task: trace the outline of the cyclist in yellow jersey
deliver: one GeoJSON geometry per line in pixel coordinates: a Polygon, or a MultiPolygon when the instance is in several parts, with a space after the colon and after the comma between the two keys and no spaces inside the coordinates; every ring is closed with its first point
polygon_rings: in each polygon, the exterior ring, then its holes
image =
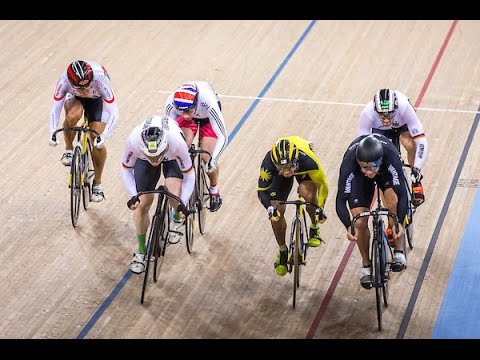
{"type": "MultiPolygon", "coordinates": [[[[274,213],[274,205],[281,201],[287,200],[293,185],[293,178],[297,180],[299,194],[307,201],[318,204],[323,210],[328,194],[328,184],[321,164],[314,152],[312,143],[298,136],[281,137],[266,154],[261,165],[258,183],[258,198],[267,211],[276,240],[279,246],[279,253],[275,262],[275,270],[278,276],[284,276],[287,271],[288,250],[285,243],[286,223],[284,216],[286,205],[281,206],[274,213]]],[[[322,241],[318,223],[322,223],[327,219],[323,212],[316,213],[315,208],[307,205],[307,211],[311,219],[308,243],[310,247],[318,247],[322,241]]]]}

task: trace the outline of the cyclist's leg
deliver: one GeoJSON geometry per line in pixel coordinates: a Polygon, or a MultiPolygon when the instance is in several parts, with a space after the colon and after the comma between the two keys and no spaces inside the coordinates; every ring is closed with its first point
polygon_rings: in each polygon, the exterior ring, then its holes
{"type": "MultiPolygon", "coordinates": [[[[360,282],[362,287],[369,289],[373,283],[371,273],[371,263],[369,247],[371,234],[368,224],[368,217],[359,218],[355,226],[355,231],[357,238],[356,243],[362,258],[362,265],[360,277],[360,282]]],[[[375,187],[373,182],[369,180],[364,176],[357,176],[352,180],[351,187],[351,192],[348,201],[349,206],[352,217],[364,211],[368,211],[372,202],[374,195],[375,187]]]]}
{"type": "MultiPolygon", "coordinates": [[[[136,236],[138,244],[138,249],[134,254],[130,266],[131,271],[135,273],[142,273],[145,268],[145,256],[146,250],[145,243],[146,235],[150,222],[149,211],[154,199],[154,194],[148,194],[140,196],[140,202],[134,212],[134,220],[136,231],[136,236]]],[[[134,167],[134,173],[137,192],[152,190],[154,190],[161,174],[160,167],[152,167],[148,161],[138,160],[137,161],[134,167]]]]}
{"type": "MultiPolygon", "coordinates": [[[[65,119],[63,125],[65,127],[74,127],[82,117],[84,109],[82,103],[71,94],[67,94],[66,99],[64,103],[65,119]]],[[[63,132],[65,141],[66,149],[71,151],[73,148],[73,141],[75,137],[75,132],[70,131],[63,132]]]]}
{"type": "MultiPolygon", "coordinates": [[[[403,236],[405,236],[402,224],[402,219],[400,220],[399,225],[399,234],[395,233],[394,228],[394,223],[390,217],[388,227],[392,230],[392,234],[394,241],[394,254],[392,264],[392,271],[399,271],[403,270],[406,266],[406,259],[404,253],[404,242],[403,236]]],[[[393,188],[389,187],[383,190],[384,194],[385,202],[385,206],[393,213],[397,214],[398,197],[393,188]]]]}
{"type": "Polygon", "coordinates": [[[413,166],[415,158],[416,146],[415,142],[409,133],[407,125],[405,125],[398,129],[398,130],[400,134],[399,137],[400,142],[407,152],[407,157],[408,163],[412,166],[413,166]]]}
{"type": "MultiPolygon", "coordinates": [[[[306,201],[311,202],[316,204],[318,199],[317,194],[318,193],[316,184],[312,181],[308,175],[301,176],[295,176],[299,184],[298,189],[299,193],[306,201]]],[[[320,235],[320,230],[319,225],[316,221],[315,211],[315,207],[311,206],[307,206],[306,209],[309,215],[311,222],[308,238],[308,243],[310,247],[316,247],[320,246],[323,241],[320,235]]]]}
{"type": "MultiPolygon", "coordinates": [[[[210,211],[215,212],[221,207],[222,203],[222,199],[220,195],[218,179],[219,177],[219,163],[217,160],[215,170],[214,170],[206,175],[210,178],[209,179],[210,188],[209,186],[210,198],[210,211]]],[[[207,151],[212,155],[214,150],[218,139],[209,122],[208,123],[202,124],[200,130],[200,135],[202,140],[201,145],[202,149],[207,151]]],[[[209,156],[204,153],[202,157],[205,164],[209,160],[209,156]]]]}
{"type": "Polygon", "coordinates": [[[188,147],[190,147],[193,142],[194,139],[197,132],[197,126],[193,118],[189,118],[189,120],[185,120],[184,116],[179,116],[176,120],[183,133],[188,147]]]}
{"type": "MultiPolygon", "coordinates": [[[[89,127],[101,134],[105,129],[106,123],[110,114],[104,110],[102,98],[97,98],[95,99],[81,99],[82,102],[85,109],[85,114],[88,118],[89,127]]],[[[105,165],[107,154],[107,150],[104,145],[100,148],[93,146],[92,150],[92,157],[94,165],[95,173],[93,181],[92,200],[96,202],[102,201],[104,198],[104,193],[102,187],[101,187],[103,171],[105,165]]],[[[95,135],[91,133],[90,138],[93,145],[95,144],[95,135]]]]}
{"type": "MultiPolygon", "coordinates": [[[[67,94],[64,104],[65,118],[63,123],[63,127],[74,127],[82,117],[83,113],[83,106],[81,102],[75,98],[75,96],[71,94],[67,94]]],[[[70,166],[72,160],[73,152],[73,142],[75,138],[75,131],[64,131],[63,133],[65,144],[65,151],[61,159],[62,164],[66,166],[70,166]]]]}
{"type": "MultiPolygon", "coordinates": [[[[286,207],[285,205],[278,207],[278,209],[281,216],[277,222],[271,222],[272,229],[277,243],[279,247],[279,252],[274,263],[276,275],[283,276],[287,273],[288,248],[285,242],[287,225],[284,215],[286,207]]],[[[287,178],[279,176],[275,176],[271,185],[268,191],[270,196],[271,205],[274,205],[280,201],[285,201],[288,197],[293,185],[293,177],[287,178]]]]}
{"type": "MultiPolygon", "coordinates": [[[[183,176],[177,164],[176,160],[171,160],[163,163],[163,172],[165,180],[165,188],[170,192],[175,195],[179,197],[181,196],[183,176]]],[[[175,210],[171,215],[171,224],[170,228],[173,230],[170,235],[169,240],[170,243],[178,243],[183,235],[182,229],[183,225],[183,220],[177,212],[175,211],[178,206],[177,202],[170,198],[168,200],[171,208],[175,210]]]]}

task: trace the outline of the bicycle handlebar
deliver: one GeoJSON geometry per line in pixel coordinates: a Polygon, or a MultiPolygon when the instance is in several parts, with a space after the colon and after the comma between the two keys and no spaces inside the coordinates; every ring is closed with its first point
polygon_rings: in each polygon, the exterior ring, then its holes
{"type": "Polygon", "coordinates": [[[60,128],[55,131],[54,132],[52,135],[52,140],[55,141],[56,141],[56,136],[58,132],[65,131],[75,131],[88,133],[89,132],[93,133],[96,135],[98,143],[100,140],[101,142],[100,134],[95,130],[88,127],[75,126],[75,127],[64,128],[60,128]]]}
{"type": "Polygon", "coordinates": [[[326,216],[323,208],[317,204],[303,200],[297,199],[298,200],[293,200],[281,201],[274,205],[274,211],[277,211],[278,207],[282,205],[289,205],[289,204],[298,206],[305,205],[310,205],[316,208],[316,211],[320,212],[318,214],[319,218],[326,220],[328,216],[326,216]]]}
{"type": "Polygon", "coordinates": [[[189,150],[189,152],[191,155],[202,154],[204,153],[210,156],[211,159],[212,155],[206,150],[200,149],[196,149],[193,143],[189,150]]]}
{"type": "Polygon", "coordinates": [[[377,208],[377,209],[369,211],[363,212],[354,216],[352,220],[351,228],[351,232],[354,237],[355,235],[355,223],[359,218],[364,217],[368,217],[372,216],[375,218],[381,216],[387,216],[393,219],[395,223],[395,232],[398,233],[399,229],[399,223],[397,215],[385,208],[377,208]]]}
{"type": "MultiPolygon", "coordinates": [[[[183,201],[177,196],[167,191],[163,185],[154,190],[144,191],[138,193],[133,197],[131,199],[134,203],[138,202],[141,195],[148,194],[162,194],[175,200],[182,204],[183,204],[183,201]]],[[[187,208],[187,213],[183,215],[187,216],[191,214],[195,213],[195,210],[188,210],[187,208]]]]}

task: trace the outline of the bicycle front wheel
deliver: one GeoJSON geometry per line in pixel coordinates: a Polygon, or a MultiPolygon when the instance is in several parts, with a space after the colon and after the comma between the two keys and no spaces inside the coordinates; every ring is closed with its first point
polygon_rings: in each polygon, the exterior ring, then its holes
{"type": "Polygon", "coordinates": [[[158,236],[157,245],[154,252],[154,266],[153,279],[156,284],[164,259],[170,233],[170,217],[169,206],[167,197],[163,195],[159,197],[159,202],[157,205],[157,209],[156,213],[159,214],[159,224],[157,225],[158,231],[158,236]]]}
{"type": "Polygon", "coordinates": [[[143,281],[141,297],[141,304],[143,304],[145,296],[147,283],[148,283],[148,276],[151,262],[154,255],[158,246],[158,224],[159,220],[157,216],[154,215],[150,229],[150,231],[147,243],[147,249],[146,262],[143,281]]]}
{"type": "Polygon", "coordinates": [[[80,201],[82,189],[82,183],[81,181],[82,177],[81,158],[82,154],[81,153],[80,148],[76,147],[74,150],[72,160],[70,174],[70,187],[71,218],[72,224],[75,228],[77,226],[80,208],[80,201]]]}
{"type": "Polygon", "coordinates": [[[383,280],[383,276],[381,266],[381,261],[380,257],[381,255],[379,247],[379,240],[374,237],[372,244],[372,268],[373,266],[372,272],[374,279],[373,278],[374,283],[376,300],[376,306],[378,326],[379,331],[382,331],[382,300],[383,280]]]}

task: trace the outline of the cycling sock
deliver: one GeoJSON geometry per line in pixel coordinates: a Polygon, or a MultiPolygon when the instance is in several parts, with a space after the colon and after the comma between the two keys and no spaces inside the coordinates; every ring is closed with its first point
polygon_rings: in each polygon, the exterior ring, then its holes
{"type": "Polygon", "coordinates": [[[218,194],[219,192],[219,190],[218,185],[214,185],[216,186],[210,186],[209,189],[210,194],[218,194]]]}
{"type": "Polygon", "coordinates": [[[286,245],[285,244],[280,246],[279,247],[280,251],[287,251],[288,249],[286,245]]]}
{"type": "Polygon", "coordinates": [[[318,222],[317,224],[311,224],[310,227],[311,229],[315,229],[315,230],[319,228],[318,222]]]}
{"type": "Polygon", "coordinates": [[[142,234],[142,235],[137,234],[138,250],[139,253],[145,253],[146,251],[145,241],[146,239],[146,234],[142,234]]]}
{"type": "Polygon", "coordinates": [[[404,251],[398,250],[394,250],[394,253],[402,253],[403,255],[404,251]]]}

